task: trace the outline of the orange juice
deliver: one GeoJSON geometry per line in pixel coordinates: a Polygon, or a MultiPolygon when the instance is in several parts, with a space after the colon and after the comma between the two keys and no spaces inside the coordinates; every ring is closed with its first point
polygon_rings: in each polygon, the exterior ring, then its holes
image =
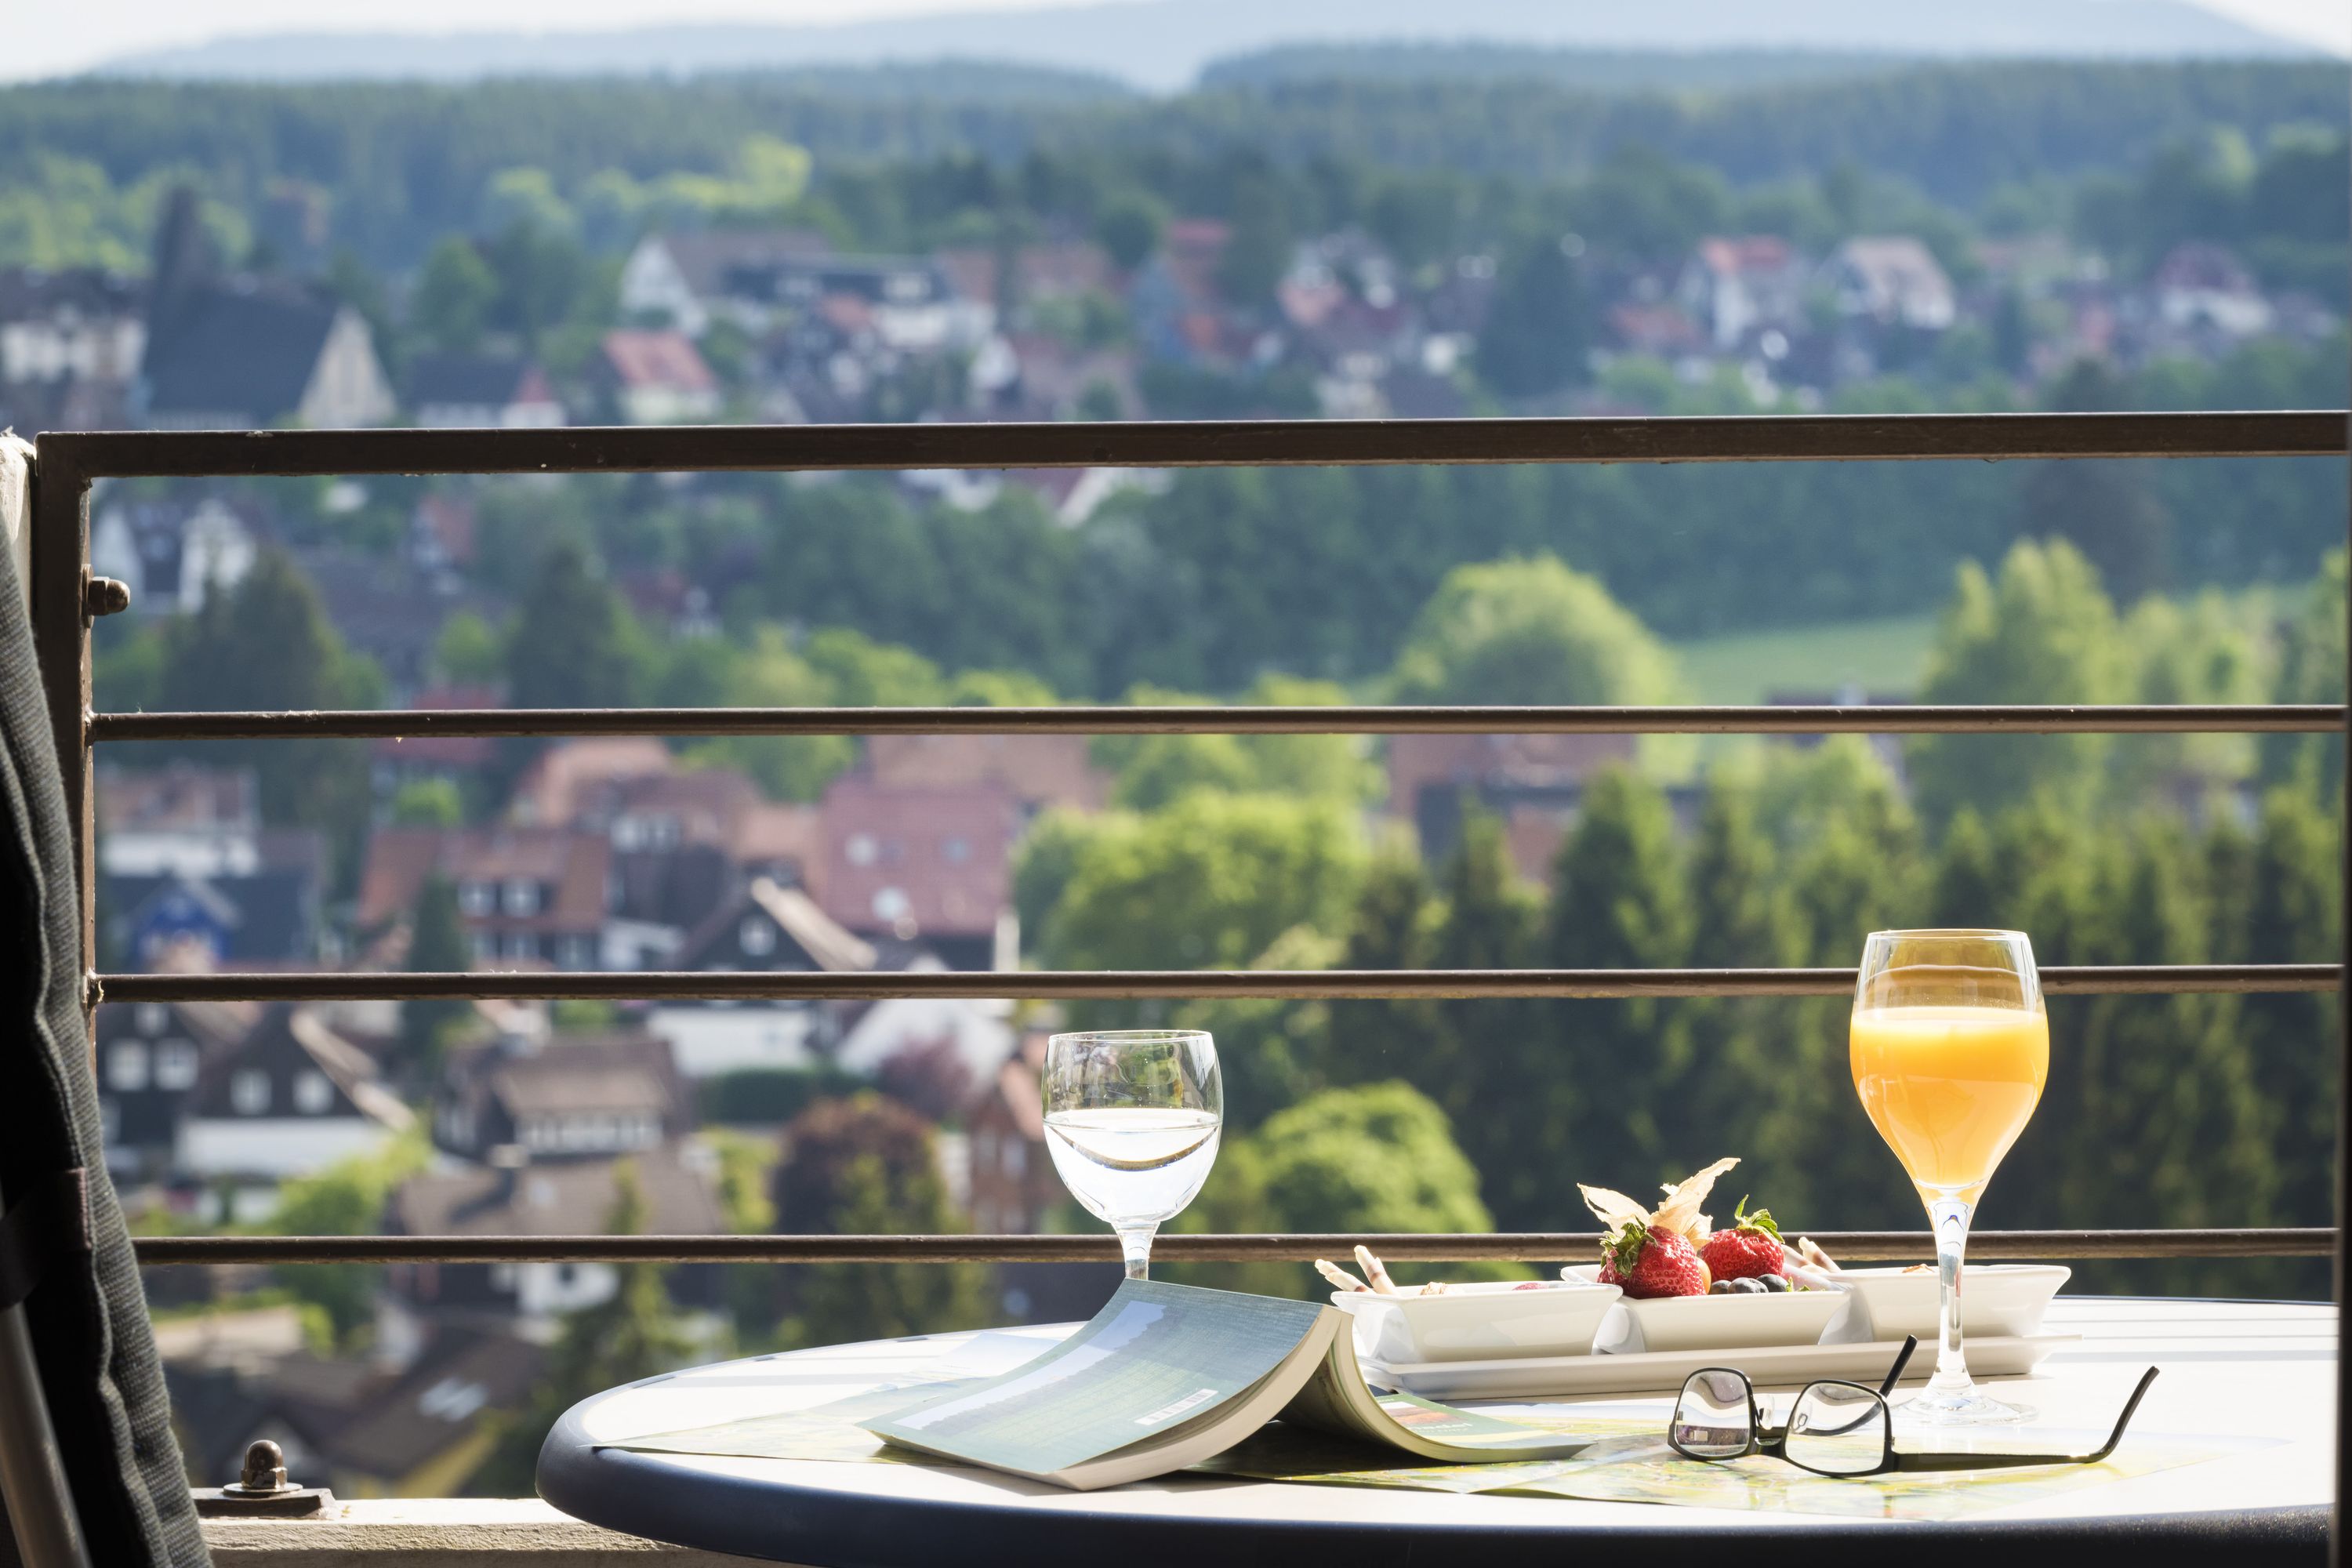
{"type": "Polygon", "coordinates": [[[2027,1123],[2042,1092],[2048,1071],[2048,1026],[2044,1013],[1958,1005],[1874,1008],[1855,1011],[1851,1024],[1851,1063],[1854,1083],[1870,1118],[1928,1201],[1946,1195],[1976,1204],[1995,1168],[2027,1123]]]}

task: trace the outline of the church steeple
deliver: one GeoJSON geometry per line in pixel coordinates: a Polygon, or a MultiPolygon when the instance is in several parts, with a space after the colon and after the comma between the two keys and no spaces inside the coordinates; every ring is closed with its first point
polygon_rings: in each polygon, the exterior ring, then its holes
{"type": "Polygon", "coordinates": [[[202,220],[195,194],[184,185],[173,189],[157,231],[150,290],[146,354],[149,363],[184,321],[190,301],[217,273],[218,257],[202,220]]]}

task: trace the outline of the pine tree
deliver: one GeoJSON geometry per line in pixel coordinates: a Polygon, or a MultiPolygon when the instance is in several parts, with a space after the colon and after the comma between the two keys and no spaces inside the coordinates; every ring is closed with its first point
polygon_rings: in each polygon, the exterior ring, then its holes
{"type": "MultiPolygon", "coordinates": [[[[1670,1066],[1675,1121],[1689,1150],[1741,1156],[1740,1181],[1769,1194],[1776,1213],[1791,1217],[1818,1212],[1819,1119],[1827,1098],[1845,1092],[1843,1083],[1810,1058],[1821,1054],[1801,1032],[1807,1015],[1801,1004],[1778,998],[1714,998],[1679,1003],[1679,1058],[1670,1066]]],[[[1750,789],[1720,776],[1710,782],[1689,861],[1689,903],[1694,914],[1688,963],[1696,967],[1778,968],[1803,963],[1803,937],[1777,868],[1775,847],[1759,822],[1750,789]]]]}
{"type": "MultiPolygon", "coordinates": [[[[412,914],[406,968],[412,973],[462,972],[469,968],[473,959],[463,927],[454,882],[436,873],[428,876],[421,887],[412,914]]],[[[412,1080],[429,1085],[436,1075],[440,1057],[452,1031],[473,1016],[473,1005],[467,1001],[422,998],[403,1002],[400,1014],[400,1040],[404,1065],[412,1080]]]]}
{"type": "MultiPolygon", "coordinates": [[[[1585,1082],[1587,1093],[1556,1089],[1545,1114],[1543,1159],[1528,1158],[1507,1184],[1486,1164],[1491,1199],[1506,1224],[1559,1215],[1562,1196],[1580,1179],[1637,1193],[1716,1156],[1692,1150],[1670,1095],[1685,1056],[1674,1002],[1615,999],[1548,1004],[1533,1041],[1545,1059],[1527,1064],[1529,1081],[1585,1082]]],[[[1671,811],[1658,787],[1627,769],[1612,767],[1588,783],[1579,820],[1558,854],[1541,952],[1548,967],[1637,969],[1678,966],[1687,952],[1689,923],[1671,811]]]]}
{"type": "Polygon", "coordinates": [[[634,624],[618,594],[593,571],[589,555],[578,544],[566,541],[548,550],[534,573],[506,649],[509,700],[518,708],[625,705],[635,699],[638,681],[634,624]]]}
{"type": "MultiPolygon", "coordinates": [[[[313,710],[374,707],[382,699],[382,674],[367,658],[351,652],[333,627],[317,590],[287,552],[268,547],[234,586],[214,584],[197,612],[166,624],[159,706],[176,709],[313,710]]],[[[229,741],[185,743],[173,749],[204,762],[254,768],[264,819],[271,824],[318,827],[353,838],[335,846],[340,855],[355,858],[357,826],[366,818],[369,787],[365,742],[314,741],[261,746],[229,741]]]]}
{"type": "MultiPolygon", "coordinates": [[[[2244,1038],[2273,1125],[2273,1142],[2281,1178],[2280,1205],[2285,1224],[2325,1225],[2334,1221],[2333,1159],[2344,1157],[2336,1149],[2338,1002],[2335,994],[2285,994],[2245,997],[2244,1038]]],[[[2301,789],[2274,790],[2265,798],[2252,856],[2245,961],[2264,963],[2338,962],[2341,898],[2336,830],[2328,816],[2301,789]]]]}
{"type": "MultiPolygon", "coordinates": [[[[1436,908],[1425,869],[1411,847],[1398,845],[1377,853],[1366,874],[1339,966],[1349,970],[1404,970],[1433,967],[1436,908]]],[[[1442,1048],[1445,1027],[1436,1003],[1418,999],[1332,1002],[1326,1012],[1329,1038],[1324,1058],[1337,1082],[1354,1082],[1421,1074],[1442,1048]]]]}

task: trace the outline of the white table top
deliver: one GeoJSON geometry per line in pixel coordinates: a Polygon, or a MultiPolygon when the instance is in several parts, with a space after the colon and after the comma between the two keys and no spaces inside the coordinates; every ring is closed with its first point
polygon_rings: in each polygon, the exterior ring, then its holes
{"type": "MultiPolygon", "coordinates": [[[[2162,1367],[2131,1431],[2272,1438],[2263,1448],[1929,1525],[1561,1500],[1326,1487],[1179,1476],[1083,1495],[975,1469],[639,1453],[595,1444],[828,1403],[950,1360],[971,1335],[861,1343],[707,1366],[606,1393],[577,1406],[551,1436],[541,1464],[541,1492],[563,1510],[599,1524],[689,1544],[805,1563],[939,1561],[995,1561],[997,1540],[1044,1545],[1083,1522],[1087,1551],[1105,1549],[1104,1527],[1118,1526],[1125,1568],[1164,1555],[1152,1545],[1212,1526],[1283,1537],[1285,1563],[1316,1561],[1318,1536],[1347,1534],[1355,1552],[1368,1530],[1382,1540],[1475,1528],[1482,1547],[1567,1533],[1799,1530],[1811,1542],[1826,1531],[1969,1531],[1981,1547],[1988,1525],[2129,1521],[2137,1535],[2152,1521],[2226,1534],[2257,1510],[2324,1509],[2332,1500],[2336,1308],[2326,1304],[2062,1297],[2045,1327],[2084,1335],[2026,1378],[1998,1380],[1994,1388],[2040,1408],[2045,1426],[2105,1428],[2146,1365],[2162,1367]],[[918,1516],[931,1523],[901,1541],[918,1516]]],[[[2305,1546],[2314,1522],[2307,1512],[2268,1519],[2280,1548],[2305,1546]]],[[[1047,1344],[1070,1330],[1058,1325],[1016,1331],[1047,1344]]]]}

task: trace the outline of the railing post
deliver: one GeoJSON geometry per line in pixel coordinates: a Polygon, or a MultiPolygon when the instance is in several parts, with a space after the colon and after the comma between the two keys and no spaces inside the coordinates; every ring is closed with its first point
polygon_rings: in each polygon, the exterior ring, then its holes
{"type": "MultiPolygon", "coordinates": [[[[96,966],[95,912],[96,855],[91,751],[86,721],[92,701],[89,548],[89,478],[70,460],[67,445],[50,437],[37,445],[33,471],[30,540],[32,626],[75,858],[80,943],[77,972],[86,977],[96,966]]],[[[94,1012],[88,999],[84,1005],[86,1034],[94,1050],[94,1012]]]]}

